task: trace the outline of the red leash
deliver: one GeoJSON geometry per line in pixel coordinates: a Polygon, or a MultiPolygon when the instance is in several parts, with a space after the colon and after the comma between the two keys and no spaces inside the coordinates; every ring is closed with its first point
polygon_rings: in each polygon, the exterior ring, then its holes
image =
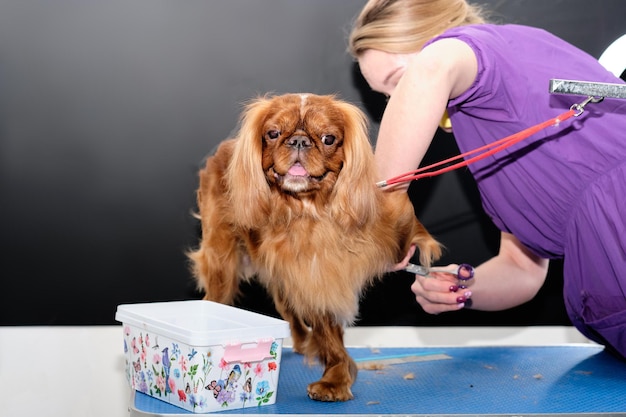
{"type": "Polygon", "coordinates": [[[468,165],[485,158],[511,146],[550,126],[555,126],[573,116],[581,115],[585,105],[590,102],[597,102],[602,101],[590,97],[581,104],[575,104],[566,112],[558,116],[492,143],[470,151],[447,159],[389,179],[375,184],[379,187],[415,180],[423,178],[436,176],[468,165]],[[433,169],[442,165],[447,164],[480,152],[484,152],[473,157],[433,171],[433,169]]]}

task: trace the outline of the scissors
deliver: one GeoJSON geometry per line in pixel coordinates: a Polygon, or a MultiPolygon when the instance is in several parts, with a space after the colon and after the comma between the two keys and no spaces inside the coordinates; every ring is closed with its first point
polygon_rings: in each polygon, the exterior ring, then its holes
{"type": "Polygon", "coordinates": [[[475,271],[473,266],[464,263],[459,265],[457,269],[453,269],[446,267],[430,267],[430,268],[423,266],[409,263],[405,268],[406,271],[417,274],[423,276],[428,276],[432,272],[439,272],[452,274],[456,276],[458,280],[466,281],[471,280],[474,276],[475,271]]]}

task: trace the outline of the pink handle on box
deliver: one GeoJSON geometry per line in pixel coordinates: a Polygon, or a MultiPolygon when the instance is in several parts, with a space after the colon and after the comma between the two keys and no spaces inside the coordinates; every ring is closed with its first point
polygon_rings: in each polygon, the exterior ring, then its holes
{"type": "Polygon", "coordinates": [[[257,342],[256,346],[252,347],[249,347],[250,343],[245,344],[237,343],[225,345],[223,359],[226,363],[235,362],[253,362],[260,361],[269,357],[271,357],[270,350],[271,346],[275,339],[264,339],[257,342]]]}

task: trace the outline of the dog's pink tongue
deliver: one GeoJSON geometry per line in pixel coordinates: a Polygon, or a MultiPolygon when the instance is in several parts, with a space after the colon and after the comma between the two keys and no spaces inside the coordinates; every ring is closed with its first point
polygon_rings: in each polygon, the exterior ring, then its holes
{"type": "Polygon", "coordinates": [[[304,167],[299,163],[295,163],[288,171],[288,174],[295,176],[306,176],[308,173],[304,167]]]}

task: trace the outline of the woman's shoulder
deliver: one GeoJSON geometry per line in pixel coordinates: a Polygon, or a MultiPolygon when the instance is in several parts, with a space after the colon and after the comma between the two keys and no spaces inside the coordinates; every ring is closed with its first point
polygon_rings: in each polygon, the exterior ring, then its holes
{"type": "Polygon", "coordinates": [[[451,28],[431,40],[430,44],[448,38],[455,38],[469,45],[474,52],[480,64],[494,68],[494,64],[508,71],[517,68],[521,70],[520,66],[534,65],[538,63],[552,71],[556,67],[585,59],[589,59],[588,54],[573,45],[543,29],[530,26],[511,24],[476,24],[451,28]]]}
{"type": "Polygon", "coordinates": [[[513,24],[496,24],[487,23],[483,24],[478,24],[459,26],[449,29],[432,39],[431,42],[446,38],[456,38],[474,40],[482,42],[518,42],[526,39],[534,41],[542,39],[548,39],[553,40],[558,38],[549,32],[540,28],[529,26],[513,24]]]}

